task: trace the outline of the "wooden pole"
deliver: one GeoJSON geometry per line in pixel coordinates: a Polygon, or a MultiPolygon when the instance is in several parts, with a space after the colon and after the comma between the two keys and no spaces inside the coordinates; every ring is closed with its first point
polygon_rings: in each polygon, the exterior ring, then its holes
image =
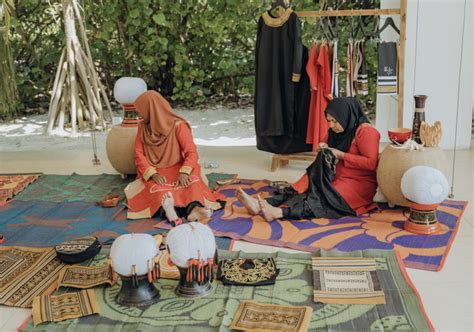
{"type": "Polygon", "coordinates": [[[398,111],[398,115],[397,120],[399,128],[403,127],[404,113],[404,90],[405,66],[405,61],[406,39],[406,8],[407,4],[406,0],[400,0],[400,43],[399,66],[399,72],[398,111]]]}

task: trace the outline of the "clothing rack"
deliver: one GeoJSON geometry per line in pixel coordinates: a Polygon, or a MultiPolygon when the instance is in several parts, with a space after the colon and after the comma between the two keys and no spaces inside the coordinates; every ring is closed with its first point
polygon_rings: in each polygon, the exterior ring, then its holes
{"type": "MultiPolygon", "coordinates": [[[[331,10],[309,11],[295,11],[299,18],[336,17],[367,16],[388,15],[400,15],[400,54],[398,59],[399,65],[399,75],[398,104],[398,112],[397,121],[398,127],[403,127],[404,84],[405,68],[406,27],[406,14],[407,0],[400,0],[400,8],[378,9],[376,8],[372,9],[352,10],[354,9],[344,10],[331,10]]],[[[285,155],[273,154],[271,170],[273,172],[277,170],[279,166],[284,166],[288,164],[290,160],[315,160],[312,154],[305,153],[301,154],[297,154],[285,155]]]]}

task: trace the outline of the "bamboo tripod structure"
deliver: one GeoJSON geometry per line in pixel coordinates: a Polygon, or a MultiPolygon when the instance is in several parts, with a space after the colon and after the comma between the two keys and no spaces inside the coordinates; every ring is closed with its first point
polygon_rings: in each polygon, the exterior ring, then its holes
{"type": "MultiPolygon", "coordinates": [[[[310,11],[296,11],[297,17],[306,18],[331,17],[369,16],[384,15],[400,15],[400,52],[398,62],[399,60],[399,79],[398,83],[399,87],[398,96],[398,112],[397,121],[398,127],[403,127],[404,93],[405,61],[406,33],[406,14],[407,0],[400,0],[400,8],[379,9],[347,10],[332,10],[310,11]]],[[[314,160],[314,154],[306,153],[294,154],[284,155],[274,154],[272,158],[271,171],[274,172],[281,166],[287,166],[290,160],[306,160],[310,161],[314,160]]]]}
{"type": "Polygon", "coordinates": [[[72,136],[76,134],[78,125],[81,132],[87,129],[96,130],[97,125],[104,131],[107,126],[104,116],[102,102],[104,102],[112,121],[112,110],[105,90],[94,67],[81,14],[76,0],[62,0],[62,4],[65,33],[65,45],[61,54],[53,86],[46,132],[51,135],[54,127],[64,130],[67,114],[69,118],[72,136]],[[76,32],[76,19],[78,24],[84,51],[76,32]]]}

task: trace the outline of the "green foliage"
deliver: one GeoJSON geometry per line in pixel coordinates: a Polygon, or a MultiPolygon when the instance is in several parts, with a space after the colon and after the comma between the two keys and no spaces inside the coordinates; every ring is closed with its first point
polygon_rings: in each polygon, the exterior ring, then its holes
{"type": "MultiPolygon", "coordinates": [[[[271,0],[116,0],[78,0],[84,11],[83,15],[93,58],[110,95],[115,80],[124,76],[141,76],[151,89],[159,90],[166,97],[189,106],[205,103],[210,97],[231,98],[253,95],[254,86],[254,54],[257,20],[271,0]]],[[[16,11],[12,18],[12,47],[15,61],[17,82],[23,107],[36,107],[42,102],[48,102],[52,82],[63,45],[63,32],[61,2],[57,0],[44,1],[32,0],[15,0],[16,11]]],[[[291,1],[297,10],[318,10],[318,1],[314,0],[291,1]]],[[[304,20],[304,44],[310,45],[309,33],[315,19],[304,20]]]]}

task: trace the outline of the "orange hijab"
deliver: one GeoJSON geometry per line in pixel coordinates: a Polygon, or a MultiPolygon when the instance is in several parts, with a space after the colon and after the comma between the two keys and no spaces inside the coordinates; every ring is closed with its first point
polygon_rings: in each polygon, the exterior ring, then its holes
{"type": "Polygon", "coordinates": [[[140,95],[136,100],[134,104],[137,111],[144,120],[139,125],[146,158],[149,163],[155,167],[160,168],[172,167],[182,161],[182,157],[181,149],[175,133],[175,127],[178,122],[185,122],[188,127],[190,126],[184,119],[175,114],[168,102],[156,91],[150,90],[140,95]]]}

